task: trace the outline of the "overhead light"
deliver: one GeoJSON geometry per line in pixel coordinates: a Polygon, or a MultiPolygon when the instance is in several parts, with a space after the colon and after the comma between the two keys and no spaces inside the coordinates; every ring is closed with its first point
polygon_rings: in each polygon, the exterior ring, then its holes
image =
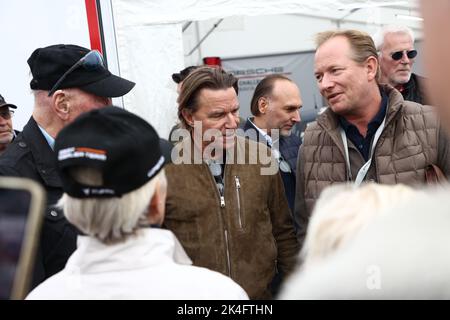
{"type": "Polygon", "coordinates": [[[365,3],[356,3],[339,7],[338,10],[346,11],[349,10],[360,9],[367,8],[382,7],[395,6],[408,5],[408,1],[393,1],[389,2],[385,1],[387,2],[365,3]]]}
{"type": "Polygon", "coordinates": [[[422,21],[425,20],[421,17],[408,15],[395,14],[396,18],[401,19],[417,21],[422,21]]]}

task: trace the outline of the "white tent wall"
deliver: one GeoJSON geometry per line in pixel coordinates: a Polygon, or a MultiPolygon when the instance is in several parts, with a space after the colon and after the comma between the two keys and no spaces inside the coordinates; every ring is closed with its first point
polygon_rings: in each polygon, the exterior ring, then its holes
{"type": "Polygon", "coordinates": [[[118,48],[118,54],[120,62],[121,76],[136,82],[135,88],[124,97],[124,105],[126,109],[141,116],[153,125],[161,137],[168,137],[170,129],[177,122],[176,85],[172,80],[171,74],[181,69],[184,65],[182,51],[181,24],[169,24],[165,25],[141,26],[129,26],[122,29],[118,28],[117,36],[118,48]]]}
{"type": "MultiPolygon", "coordinates": [[[[199,64],[202,56],[217,55],[225,58],[295,52],[313,49],[312,36],[315,32],[336,26],[336,20],[349,13],[348,5],[387,3],[386,0],[316,0],[159,0],[100,0],[108,61],[108,66],[113,72],[136,82],[136,88],[124,97],[123,107],[143,117],[155,126],[161,136],[166,137],[176,120],[176,91],[170,75],[188,64],[199,64]],[[225,18],[224,22],[200,45],[200,52],[196,51],[189,57],[184,57],[219,18],[225,18]],[[190,21],[199,21],[190,26],[183,35],[181,26],[190,21]],[[336,9],[346,6],[348,10],[340,11],[336,9]]],[[[35,48],[58,43],[73,43],[90,48],[85,2],[78,0],[41,0],[37,2],[0,0],[0,24],[3,28],[1,63],[3,76],[0,80],[0,92],[7,100],[20,106],[14,120],[14,127],[20,130],[31,115],[34,102],[29,89],[30,74],[26,60],[35,48]]],[[[370,22],[388,16],[380,9],[364,9],[352,14],[350,18],[361,21],[354,26],[371,28],[370,22]]],[[[416,7],[414,0],[408,0],[412,7],[416,7]]],[[[342,27],[350,27],[343,19],[342,27]]],[[[121,99],[115,99],[115,103],[121,104],[121,99]]]]}
{"type": "MultiPolygon", "coordinates": [[[[125,99],[125,108],[139,114],[155,126],[161,136],[167,137],[170,129],[176,123],[176,99],[175,86],[171,81],[171,74],[188,65],[201,63],[201,58],[205,56],[220,56],[224,58],[279,53],[288,53],[313,49],[313,36],[316,32],[336,27],[339,19],[341,28],[357,28],[371,33],[375,27],[385,23],[404,23],[395,20],[395,14],[405,10],[372,8],[358,10],[351,14],[352,19],[348,22],[343,18],[353,7],[386,4],[385,0],[360,1],[340,0],[320,0],[316,1],[304,0],[228,0],[110,0],[114,11],[118,52],[121,75],[136,82],[137,86],[125,99]],[[230,19],[219,26],[192,55],[186,56],[217,20],[222,18],[230,19]],[[191,21],[200,21],[191,25],[182,37],[182,24],[191,21]]],[[[415,0],[410,0],[402,7],[416,8],[415,0]]],[[[417,23],[408,22],[414,29],[420,29],[417,23]]]]}
{"type": "MultiPolygon", "coordinates": [[[[223,58],[231,58],[251,56],[298,52],[314,50],[314,35],[319,32],[330,29],[337,29],[337,13],[330,13],[330,16],[318,16],[314,17],[302,14],[288,14],[256,16],[245,16],[225,18],[204,41],[199,48],[189,55],[190,51],[218,21],[218,19],[212,19],[191,24],[184,33],[185,59],[186,65],[195,65],[203,63],[201,58],[207,56],[219,56],[223,58]]],[[[396,19],[395,15],[405,11],[403,10],[384,8],[364,9],[349,16],[350,21],[344,20],[339,23],[340,29],[358,29],[373,35],[377,33],[383,24],[399,24],[408,26],[414,30],[417,39],[422,37],[421,24],[416,21],[396,19]]],[[[347,14],[340,13],[341,18],[347,14]]]]}
{"type": "Polygon", "coordinates": [[[70,43],[88,47],[90,44],[86,12],[84,1],[76,0],[42,0],[38,1],[20,0],[11,1],[0,0],[0,27],[2,31],[1,43],[2,49],[0,55],[0,68],[2,76],[0,78],[0,93],[9,102],[18,106],[13,119],[14,128],[20,130],[28,121],[33,109],[34,100],[29,85],[31,78],[27,59],[36,48],[62,43],[66,44],[70,43]]]}

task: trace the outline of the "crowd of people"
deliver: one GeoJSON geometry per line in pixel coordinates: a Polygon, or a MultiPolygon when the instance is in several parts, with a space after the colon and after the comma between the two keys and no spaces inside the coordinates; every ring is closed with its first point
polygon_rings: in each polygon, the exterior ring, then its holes
{"type": "MultiPolygon", "coordinates": [[[[28,299],[272,299],[363,298],[449,298],[447,232],[450,220],[444,205],[446,190],[428,189],[430,167],[444,177],[450,177],[450,143],[446,131],[450,126],[450,99],[438,61],[442,54],[441,45],[450,47],[434,34],[441,24],[449,25],[445,13],[450,15],[450,1],[440,0],[445,9],[440,17],[427,20],[425,35],[431,39],[427,44],[430,79],[411,73],[414,60],[419,53],[414,47],[414,34],[404,26],[385,26],[375,38],[359,30],[336,30],[317,33],[314,72],[320,92],[329,107],[305,128],[303,139],[291,134],[293,126],[300,122],[301,86],[284,75],[274,74],[263,78],[256,87],[250,106],[240,106],[238,79],[220,67],[192,66],[172,75],[178,94],[178,121],[170,135],[170,143],[160,138],[152,126],[137,115],[111,105],[111,98],[125,95],[133,89],[135,83],[109,73],[99,52],[74,45],[55,45],[36,49],[28,60],[32,77],[30,84],[35,103],[32,116],[20,133],[13,130],[12,114],[21,110],[0,96],[0,176],[26,177],[39,182],[47,191],[47,205],[28,299]],[[239,108],[249,108],[252,116],[241,122],[239,108]]],[[[430,17],[436,9],[423,1],[424,15],[430,17]]]]}

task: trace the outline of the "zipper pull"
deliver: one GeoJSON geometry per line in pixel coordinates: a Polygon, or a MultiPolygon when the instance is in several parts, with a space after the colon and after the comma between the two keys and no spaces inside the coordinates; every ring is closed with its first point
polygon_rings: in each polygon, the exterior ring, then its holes
{"type": "Polygon", "coordinates": [[[239,189],[241,188],[239,178],[238,176],[235,176],[235,180],[236,188],[239,189]]]}
{"type": "Polygon", "coordinates": [[[220,198],[220,204],[221,208],[224,208],[225,206],[225,201],[224,196],[221,195],[220,198]]]}

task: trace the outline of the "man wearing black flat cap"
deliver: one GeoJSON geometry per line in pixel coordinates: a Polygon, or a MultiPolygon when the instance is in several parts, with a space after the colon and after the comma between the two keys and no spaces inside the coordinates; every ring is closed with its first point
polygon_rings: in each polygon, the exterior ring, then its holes
{"type": "Polygon", "coordinates": [[[14,113],[13,109],[18,108],[13,104],[7,103],[4,98],[0,94],[0,155],[3,154],[7,147],[12,141],[16,134],[13,129],[12,122],[12,117],[14,113]]]}
{"type": "Polygon", "coordinates": [[[134,83],[110,73],[105,66],[100,52],[73,45],[66,45],[60,44],[37,49],[33,52],[28,60],[32,76],[30,86],[34,95],[34,107],[32,116],[19,135],[8,148],[0,159],[0,176],[14,176],[30,178],[42,184],[47,192],[47,208],[34,270],[32,288],[47,278],[62,269],[71,253],[75,250],[77,232],[73,226],[68,223],[61,212],[53,207],[62,195],[62,186],[61,181],[56,171],[56,164],[53,150],[55,138],[63,128],[84,112],[104,107],[111,104],[111,97],[119,97],[125,95],[134,87],[134,83]]]}

